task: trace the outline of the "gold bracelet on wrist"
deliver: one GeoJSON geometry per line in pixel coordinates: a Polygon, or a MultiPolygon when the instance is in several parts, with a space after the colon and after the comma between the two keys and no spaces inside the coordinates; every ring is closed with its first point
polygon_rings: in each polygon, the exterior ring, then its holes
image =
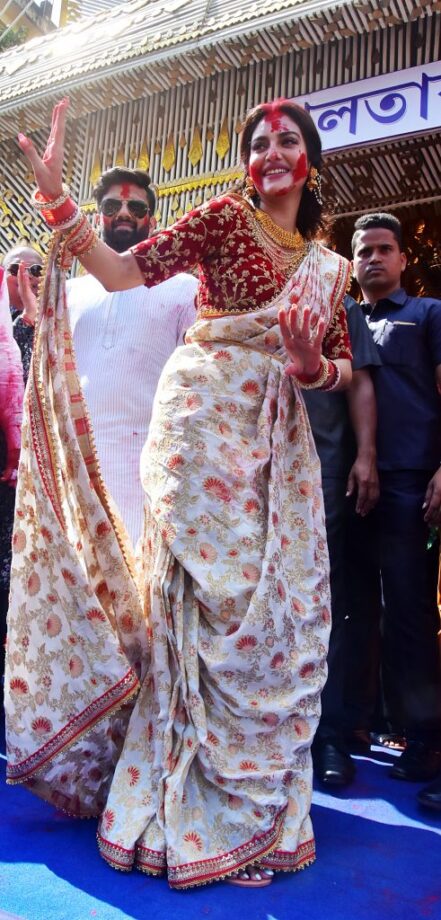
{"type": "Polygon", "coordinates": [[[329,361],[328,364],[329,376],[329,380],[325,381],[324,385],[322,387],[322,391],[326,392],[330,392],[334,390],[338,385],[340,381],[341,377],[341,373],[340,368],[334,361],[329,361]]]}
{"type": "Polygon", "coordinates": [[[36,197],[39,193],[38,189],[32,193],[31,198],[32,203],[37,210],[41,211],[48,210],[48,211],[55,210],[64,204],[70,196],[70,189],[68,185],[62,182],[62,194],[57,199],[44,201],[39,199],[36,197]]]}

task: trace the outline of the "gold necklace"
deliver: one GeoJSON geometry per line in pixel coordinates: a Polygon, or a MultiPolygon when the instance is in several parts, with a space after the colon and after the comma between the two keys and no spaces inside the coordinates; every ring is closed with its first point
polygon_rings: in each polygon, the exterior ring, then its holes
{"type": "Polygon", "coordinates": [[[269,237],[276,243],[284,249],[299,250],[305,246],[305,241],[297,229],[293,232],[285,230],[277,225],[266,212],[256,208],[254,213],[262,228],[269,237]]]}
{"type": "Polygon", "coordinates": [[[294,233],[281,229],[265,212],[255,209],[253,213],[257,220],[253,224],[254,235],[257,243],[266,253],[277,270],[286,276],[290,275],[296,270],[307,253],[308,245],[297,229],[294,233]]]}

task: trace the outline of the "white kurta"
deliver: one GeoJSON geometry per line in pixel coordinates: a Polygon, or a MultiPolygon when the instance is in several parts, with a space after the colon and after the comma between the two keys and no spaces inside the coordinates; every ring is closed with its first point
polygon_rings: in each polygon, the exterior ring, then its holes
{"type": "Polygon", "coordinates": [[[163,366],[178,345],[182,344],[184,332],[193,324],[195,317],[194,301],[197,285],[196,278],[182,273],[151,289],[141,286],[128,291],[108,293],[96,279],[89,275],[68,282],[68,305],[79,376],[91,418],[102,475],[119,511],[134,545],[140,537],[142,529],[144,496],[139,469],[141,451],[147,436],[154,396],[163,366]]]}

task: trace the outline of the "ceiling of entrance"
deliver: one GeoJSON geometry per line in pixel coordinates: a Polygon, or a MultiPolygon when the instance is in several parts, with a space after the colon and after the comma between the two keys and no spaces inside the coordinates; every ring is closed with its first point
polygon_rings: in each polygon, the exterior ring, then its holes
{"type": "Polygon", "coordinates": [[[323,194],[329,210],[340,215],[350,215],[380,208],[384,210],[423,200],[441,199],[441,132],[421,136],[397,139],[368,148],[358,149],[353,148],[327,154],[325,160],[323,194]]]}

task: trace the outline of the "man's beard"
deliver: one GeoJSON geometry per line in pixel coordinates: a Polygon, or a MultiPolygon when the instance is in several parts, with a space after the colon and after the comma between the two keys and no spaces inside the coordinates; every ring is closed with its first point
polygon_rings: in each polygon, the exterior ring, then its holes
{"type": "Polygon", "coordinates": [[[104,225],[102,231],[103,241],[116,252],[121,253],[126,251],[131,247],[148,238],[149,234],[149,223],[139,229],[135,224],[130,232],[127,228],[126,224],[124,230],[118,230],[118,225],[104,225]]]}

